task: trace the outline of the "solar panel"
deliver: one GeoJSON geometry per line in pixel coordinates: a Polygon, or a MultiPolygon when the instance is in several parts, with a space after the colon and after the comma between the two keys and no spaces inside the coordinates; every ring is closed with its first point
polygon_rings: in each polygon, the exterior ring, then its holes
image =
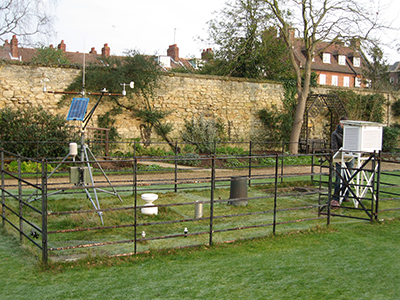
{"type": "Polygon", "coordinates": [[[69,121],[83,121],[86,113],[89,101],[89,98],[73,98],[67,117],[68,122],[69,121]]]}

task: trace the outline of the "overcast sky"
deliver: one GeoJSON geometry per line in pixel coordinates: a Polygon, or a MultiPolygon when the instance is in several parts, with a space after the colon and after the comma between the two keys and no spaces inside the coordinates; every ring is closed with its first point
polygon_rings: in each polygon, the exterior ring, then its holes
{"type": "MultiPolygon", "coordinates": [[[[99,54],[104,44],[108,43],[112,54],[119,55],[128,50],[135,49],[144,54],[154,54],[165,55],[169,45],[177,44],[180,50],[180,58],[200,57],[201,51],[212,45],[203,44],[196,40],[196,36],[206,37],[207,22],[214,17],[212,12],[221,10],[227,0],[203,0],[199,1],[187,0],[114,0],[105,1],[93,0],[60,0],[56,12],[57,20],[55,25],[56,35],[51,43],[57,46],[63,39],[69,51],[89,52],[93,46],[99,54]]],[[[388,19],[399,18],[400,9],[399,0],[368,0],[377,4],[396,3],[390,7],[388,19]]],[[[391,63],[400,60],[400,55],[393,49],[386,48],[385,52],[390,55],[387,60],[391,63]]],[[[400,34],[396,32],[390,32],[385,38],[388,42],[400,34]]],[[[397,24],[400,28],[400,20],[397,24]]]]}
{"type": "Polygon", "coordinates": [[[56,37],[53,43],[57,45],[64,39],[68,51],[89,52],[93,46],[99,54],[104,44],[108,43],[112,54],[120,55],[126,50],[135,49],[145,54],[158,54],[165,55],[169,45],[178,44],[180,51],[180,57],[200,57],[201,50],[208,45],[199,44],[194,38],[199,35],[205,37],[206,22],[212,18],[212,12],[221,9],[226,0],[203,0],[199,1],[179,0],[147,0],[143,1],[133,0],[116,0],[108,1],[86,0],[61,0],[57,8],[56,37]]]}

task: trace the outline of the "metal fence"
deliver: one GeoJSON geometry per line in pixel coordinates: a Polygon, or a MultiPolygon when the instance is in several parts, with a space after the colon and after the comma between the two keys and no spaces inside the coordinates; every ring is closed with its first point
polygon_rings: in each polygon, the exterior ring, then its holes
{"type": "Polygon", "coordinates": [[[113,256],[128,255],[159,249],[198,246],[249,238],[261,237],[273,234],[305,229],[318,225],[329,224],[333,216],[357,219],[373,220],[384,215],[389,218],[394,216],[400,208],[398,201],[400,194],[396,178],[400,174],[397,169],[398,157],[394,154],[382,155],[374,153],[363,168],[364,173],[372,172],[373,180],[355,185],[369,189],[368,195],[353,195],[362,205],[356,208],[346,204],[339,210],[334,210],[329,206],[334,175],[332,153],[325,151],[310,154],[292,155],[281,153],[257,153],[238,155],[205,155],[192,158],[175,155],[169,156],[155,156],[111,157],[104,161],[88,155],[86,161],[75,161],[70,156],[63,160],[34,160],[1,149],[1,181],[3,226],[10,226],[19,234],[21,242],[28,240],[41,252],[42,260],[46,262],[51,258],[79,257],[88,253],[113,256]],[[157,195],[158,199],[148,206],[142,199],[143,194],[157,195]],[[26,161],[37,165],[37,171],[23,172],[26,161]],[[380,162],[381,167],[368,169],[373,162],[380,162]],[[10,170],[9,165],[14,161],[18,164],[16,170],[10,170]],[[192,160],[201,161],[197,166],[190,166],[192,160]],[[303,159],[308,162],[298,164],[303,159]]]}

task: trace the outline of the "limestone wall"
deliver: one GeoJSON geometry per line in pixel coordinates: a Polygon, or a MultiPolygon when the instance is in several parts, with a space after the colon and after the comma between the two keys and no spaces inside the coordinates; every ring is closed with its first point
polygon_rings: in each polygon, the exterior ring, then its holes
{"type": "MultiPolygon", "coordinates": [[[[152,102],[155,108],[159,108],[172,112],[167,118],[167,122],[173,123],[175,128],[171,135],[173,139],[179,138],[185,120],[189,120],[193,117],[202,113],[208,116],[216,116],[224,119],[226,130],[232,139],[248,141],[251,137],[262,126],[256,114],[262,108],[269,108],[274,105],[281,109],[284,90],[282,85],[277,83],[246,80],[238,78],[230,78],[185,74],[167,74],[162,77],[161,84],[156,97],[152,102]]],[[[0,67],[0,109],[7,106],[12,107],[27,105],[36,106],[40,105],[52,113],[67,114],[69,105],[59,108],[57,104],[62,95],[43,92],[43,80],[48,79],[46,86],[48,91],[63,91],[81,71],[77,68],[46,67],[14,63],[3,63],[0,67]]],[[[128,139],[140,137],[140,121],[136,119],[129,113],[116,116],[116,125],[121,136],[128,139]]],[[[111,108],[107,103],[102,103],[96,111],[97,115],[105,112],[111,108]]],[[[324,93],[331,91],[332,87],[322,87],[315,90],[315,92],[324,93]]],[[[323,129],[315,129],[311,138],[318,138],[322,133],[323,129]]],[[[390,123],[394,121],[388,112],[386,122],[390,123]]],[[[96,102],[97,96],[92,98],[88,108],[96,102]]],[[[97,126],[95,116],[89,126],[97,126]]],[[[358,91],[367,94],[370,91],[358,91]]],[[[387,95],[388,100],[392,100],[391,96],[387,95]]]]}
{"type": "MultiPolygon", "coordinates": [[[[232,138],[238,139],[249,140],[250,135],[258,129],[261,125],[256,115],[257,111],[265,107],[270,107],[274,104],[280,107],[283,94],[282,84],[248,81],[241,79],[229,79],[218,77],[181,74],[170,74],[162,77],[161,84],[156,97],[152,102],[155,107],[172,112],[167,118],[167,122],[174,123],[174,130],[171,135],[172,138],[178,138],[185,120],[189,120],[193,117],[202,113],[209,117],[213,115],[222,118],[225,122],[227,131],[232,138]]],[[[46,86],[48,91],[63,91],[73,80],[79,74],[80,70],[75,68],[47,67],[40,67],[27,65],[9,64],[3,64],[0,68],[0,109],[7,106],[14,107],[23,105],[42,106],[52,113],[68,114],[68,106],[58,108],[57,104],[62,95],[43,92],[43,80],[48,79],[46,86]]],[[[116,116],[116,125],[120,134],[125,138],[140,138],[140,121],[132,117],[131,113],[126,113],[116,116]]],[[[96,111],[96,114],[102,114],[111,107],[103,102],[96,111]]],[[[96,102],[97,97],[93,97],[88,108],[96,102]]],[[[96,126],[94,116],[92,126],[96,126]]]]}

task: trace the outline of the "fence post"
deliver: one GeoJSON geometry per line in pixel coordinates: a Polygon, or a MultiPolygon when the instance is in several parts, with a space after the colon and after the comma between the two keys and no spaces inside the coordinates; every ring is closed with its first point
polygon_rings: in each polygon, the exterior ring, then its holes
{"type": "Polygon", "coordinates": [[[176,140],[175,145],[175,181],[174,179],[175,183],[174,188],[175,193],[177,193],[177,184],[178,178],[177,174],[178,166],[177,159],[178,161],[178,146],[177,146],[178,144],[176,140]]]}
{"type": "Polygon", "coordinates": [[[379,207],[380,189],[380,184],[381,166],[381,151],[379,151],[378,158],[378,167],[376,189],[376,196],[375,213],[375,218],[376,222],[378,219],[379,211],[379,207]]]}
{"type": "Polygon", "coordinates": [[[313,184],[314,180],[314,174],[313,176],[314,172],[315,156],[315,150],[314,145],[313,143],[312,153],[311,170],[311,181],[313,184]]]}
{"type": "Polygon", "coordinates": [[[252,141],[249,141],[249,157],[250,155],[249,162],[249,178],[248,185],[251,186],[251,179],[252,163],[252,141]]]}
{"type": "Polygon", "coordinates": [[[18,190],[19,210],[19,224],[20,242],[24,241],[23,240],[23,211],[22,192],[22,184],[21,179],[22,174],[21,169],[21,157],[19,154],[17,159],[18,163],[18,190]]]}
{"type": "Polygon", "coordinates": [[[275,169],[275,180],[274,201],[274,205],[273,212],[274,210],[273,223],[273,233],[275,236],[276,231],[276,227],[277,211],[277,199],[278,185],[278,181],[279,163],[279,156],[280,155],[276,154],[275,169]]]}
{"type": "Polygon", "coordinates": [[[334,168],[333,155],[333,151],[330,152],[329,161],[329,175],[328,194],[328,210],[327,225],[330,225],[331,209],[332,191],[332,178],[335,171],[334,168]]]}
{"type": "Polygon", "coordinates": [[[213,230],[213,217],[214,199],[215,181],[215,155],[213,155],[212,159],[212,163],[211,182],[211,192],[210,211],[210,226],[209,241],[209,245],[212,246],[213,230]]]}
{"type": "Polygon", "coordinates": [[[109,155],[109,130],[105,130],[105,154],[107,158],[109,155]]]}
{"type": "Polygon", "coordinates": [[[5,190],[4,175],[4,166],[5,168],[4,161],[4,148],[2,148],[0,149],[1,153],[1,178],[2,184],[1,182],[2,190],[2,222],[3,228],[5,225],[5,195],[4,188],[5,190]]]}
{"type": "Polygon", "coordinates": [[[134,171],[134,254],[137,254],[137,159],[138,158],[134,157],[134,167],[133,165],[134,171]]]}
{"type": "Polygon", "coordinates": [[[42,195],[42,259],[45,264],[47,264],[48,260],[48,237],[47,230],[48,232],[47,223],[47,214],[48,216],[47,207],[47,165],[46,161],[42,158],[42,177],[41,181],[42,181],[41,187],[42,195]]]}

